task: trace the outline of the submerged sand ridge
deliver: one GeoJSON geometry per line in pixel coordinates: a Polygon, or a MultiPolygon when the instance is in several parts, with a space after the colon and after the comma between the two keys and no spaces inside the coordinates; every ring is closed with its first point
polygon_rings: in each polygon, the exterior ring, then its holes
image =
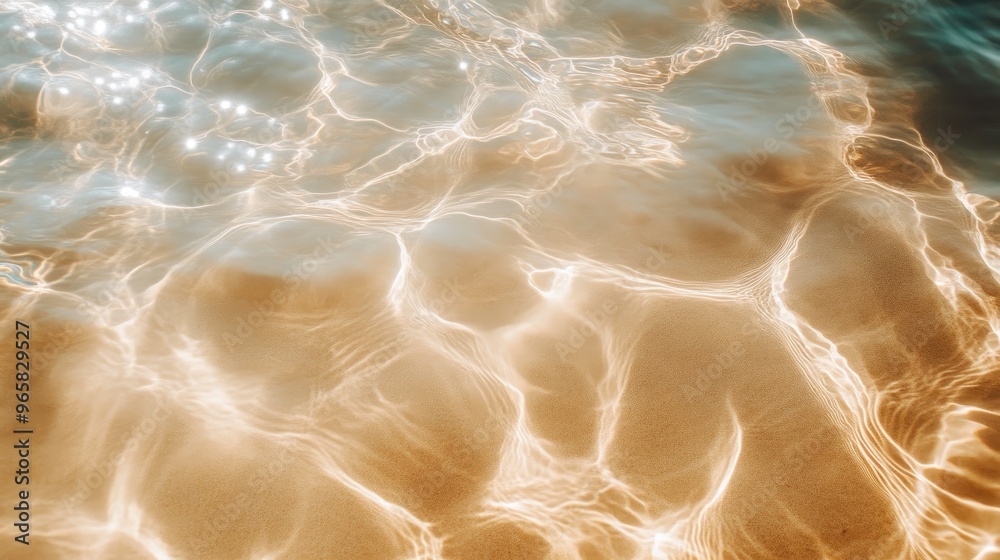
{"type": "MultiPolygon", "coordinates": [[[[961,136],[925,137],[913,126],[917,86],[890,72],[875,39],[831,5],[566,2],[531,3],[248,3],[62,7],[15,1],[3,31],[19,40],[4,47],[3,120],[0,261],[4,321],[31,324],[32,545],[0,540],[5,558],[430,559],[992,558],[1000,553],[1000,421],[997,203],[955,180],[940,158],[961,136]]],[[[0,408],[14,410],[8,390],[0,408]]]]}

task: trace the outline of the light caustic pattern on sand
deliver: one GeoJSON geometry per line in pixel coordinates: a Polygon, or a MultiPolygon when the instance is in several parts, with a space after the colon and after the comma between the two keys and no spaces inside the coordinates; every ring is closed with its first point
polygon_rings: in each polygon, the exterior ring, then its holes
{"type": "MultiPolygon", "coordinates": [[[[830,5],[548,0],[533,2],[208,2],[42,3],[14,0],[2,6],[0,261],[4,323],[32,323],[34,460],[32,554],[39,558],[430,558],[669,559],[718,558],[1000,558],[1000,451],[997,202],[969,192],[942,169],[933,143],[910,126],[916,101],[908,84],[883,71],[875,41],[830,5]],[[850,57],[830,45],[851,44],[850,57]]],[[[4,555],[25,553],[5,537],[4,555]]]]}

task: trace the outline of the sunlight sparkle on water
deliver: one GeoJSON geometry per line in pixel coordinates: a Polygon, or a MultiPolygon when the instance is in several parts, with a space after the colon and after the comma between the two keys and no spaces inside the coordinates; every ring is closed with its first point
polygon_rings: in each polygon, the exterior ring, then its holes
{"type": "MultiPolygon", "coordinates": [[[[45,558],[388,558],[478,560],[496,557],[582,559],[991,558],[996,555],[1000,459],[989,444],[1000,423],[995,398],[1000,360],[1000,193],[991,156],[1000,142],[1000,116],[980,104],[1000,94],[1000,51],[970,26],[951,28],[949,2],[923,3],[902,21],[897,0],[777,3],[626,0],[450,1],[292,0],[3,0],[4,79],[0,81],[0,173],[8,185],[0,202],[0,311],[6,325],[30,324],[39,374],[29,413],[39,426],[37,509],[36,547],[45,558]],[[940,144],[938,128],[957,132],[955,146],[940,144]]],[[[999,19],[1000,7],[977,1],[961,8],[971,22],[999,19]]]]}

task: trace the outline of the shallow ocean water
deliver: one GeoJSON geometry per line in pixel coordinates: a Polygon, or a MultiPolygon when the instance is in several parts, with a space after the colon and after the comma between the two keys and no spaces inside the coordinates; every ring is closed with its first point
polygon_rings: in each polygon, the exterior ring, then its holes
{"type": "MultiPolygon", "coordinates": [[[[515,1],[12,2],[0,6],[0,306],[5,322],[31,324],[32,545],[15,543],[10,522],[0,549],[10,558],[689,559],[734,558],[1000,559],[1000,259],[998,141],[1000,9],[992,3],[569,0],[515,1]]],[[[0,400],[12,418],[16,396],[8,389],[0,400]]],[[[13,349],[0,370],[14,377],[13,349]]],[[[19,489],[8,476],[4,496],[19,489]]]]}

